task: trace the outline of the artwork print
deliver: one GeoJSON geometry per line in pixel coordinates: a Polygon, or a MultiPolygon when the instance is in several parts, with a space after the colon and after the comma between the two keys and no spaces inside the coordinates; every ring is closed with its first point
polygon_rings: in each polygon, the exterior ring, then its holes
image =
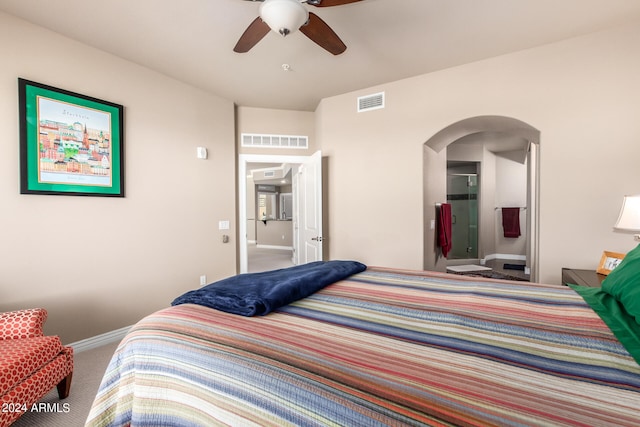
{"type": "Polygon", "coordinates": [[[123,106],[33,82],[19,79],[21,147],[21,194],[65,194],[69,195],[124,196],[123,151],[123,106]]]}

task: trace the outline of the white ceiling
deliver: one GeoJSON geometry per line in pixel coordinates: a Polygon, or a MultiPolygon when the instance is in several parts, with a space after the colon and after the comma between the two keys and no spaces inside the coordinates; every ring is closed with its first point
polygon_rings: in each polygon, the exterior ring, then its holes
{"type": "Polygon", "coordinates": [[[640,19],[640,0],[367,0],[342,6],[318,8],[306,6],[328,23],[347,45],[347,51],[338,57],[329,54],[299,32],[283,37],[271,32],[248,53],[239,54],[232,51],[237,39],[258,14],[260,3],[239,0],[0,0],[0,10],[231,100],[243,106],[313,111],[323,98],[544,44],[640,19]],[[289,64],[291,71],[284,71],[282,64],[289,64]]]}

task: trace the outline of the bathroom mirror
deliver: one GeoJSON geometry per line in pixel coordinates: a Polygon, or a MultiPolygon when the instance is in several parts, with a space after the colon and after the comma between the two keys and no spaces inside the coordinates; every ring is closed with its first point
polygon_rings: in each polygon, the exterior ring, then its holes
{"type": "Polygon", "coordinates": [[[270,193],[258,192],[258,201],[257,206],[258,210],[257,214],[257,218],[264,221],[269,220],[276,220],[276,193],[270,193]]]}

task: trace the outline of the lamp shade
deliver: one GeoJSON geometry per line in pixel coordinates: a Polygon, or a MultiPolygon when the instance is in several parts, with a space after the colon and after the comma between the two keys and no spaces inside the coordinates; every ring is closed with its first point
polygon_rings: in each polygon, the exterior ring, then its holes
{"type": "Polygon", "coordinates": [[[265,0],[260,7],[260,17],[272,30],[277,32],[284,36],[294,32],[309,20],[309,13],[305,6],[301,4],[299,0],[265,0]]]}
{"type": "Polygon", "coordinates": [[[640,232],[640,195],[635,195],[633,196],[624,196],[623,202],[619,217],[614,227],[615,230],[635,232],[640,232]]]}

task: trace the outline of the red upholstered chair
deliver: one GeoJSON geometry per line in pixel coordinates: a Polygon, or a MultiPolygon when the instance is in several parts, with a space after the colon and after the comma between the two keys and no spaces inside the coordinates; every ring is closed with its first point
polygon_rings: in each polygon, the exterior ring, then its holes
{"type": "Polygon", "coordinates": [[[66,398],[69,394],[73,368],[73,349],[62,345],[58,336],[44,336],[43,325],[47,317],[46,309],[32,309],[0,313],[0,427],[9,426],[24,413],[30,411],[33,406],[56,385],[60,399],[66,398]]]}

